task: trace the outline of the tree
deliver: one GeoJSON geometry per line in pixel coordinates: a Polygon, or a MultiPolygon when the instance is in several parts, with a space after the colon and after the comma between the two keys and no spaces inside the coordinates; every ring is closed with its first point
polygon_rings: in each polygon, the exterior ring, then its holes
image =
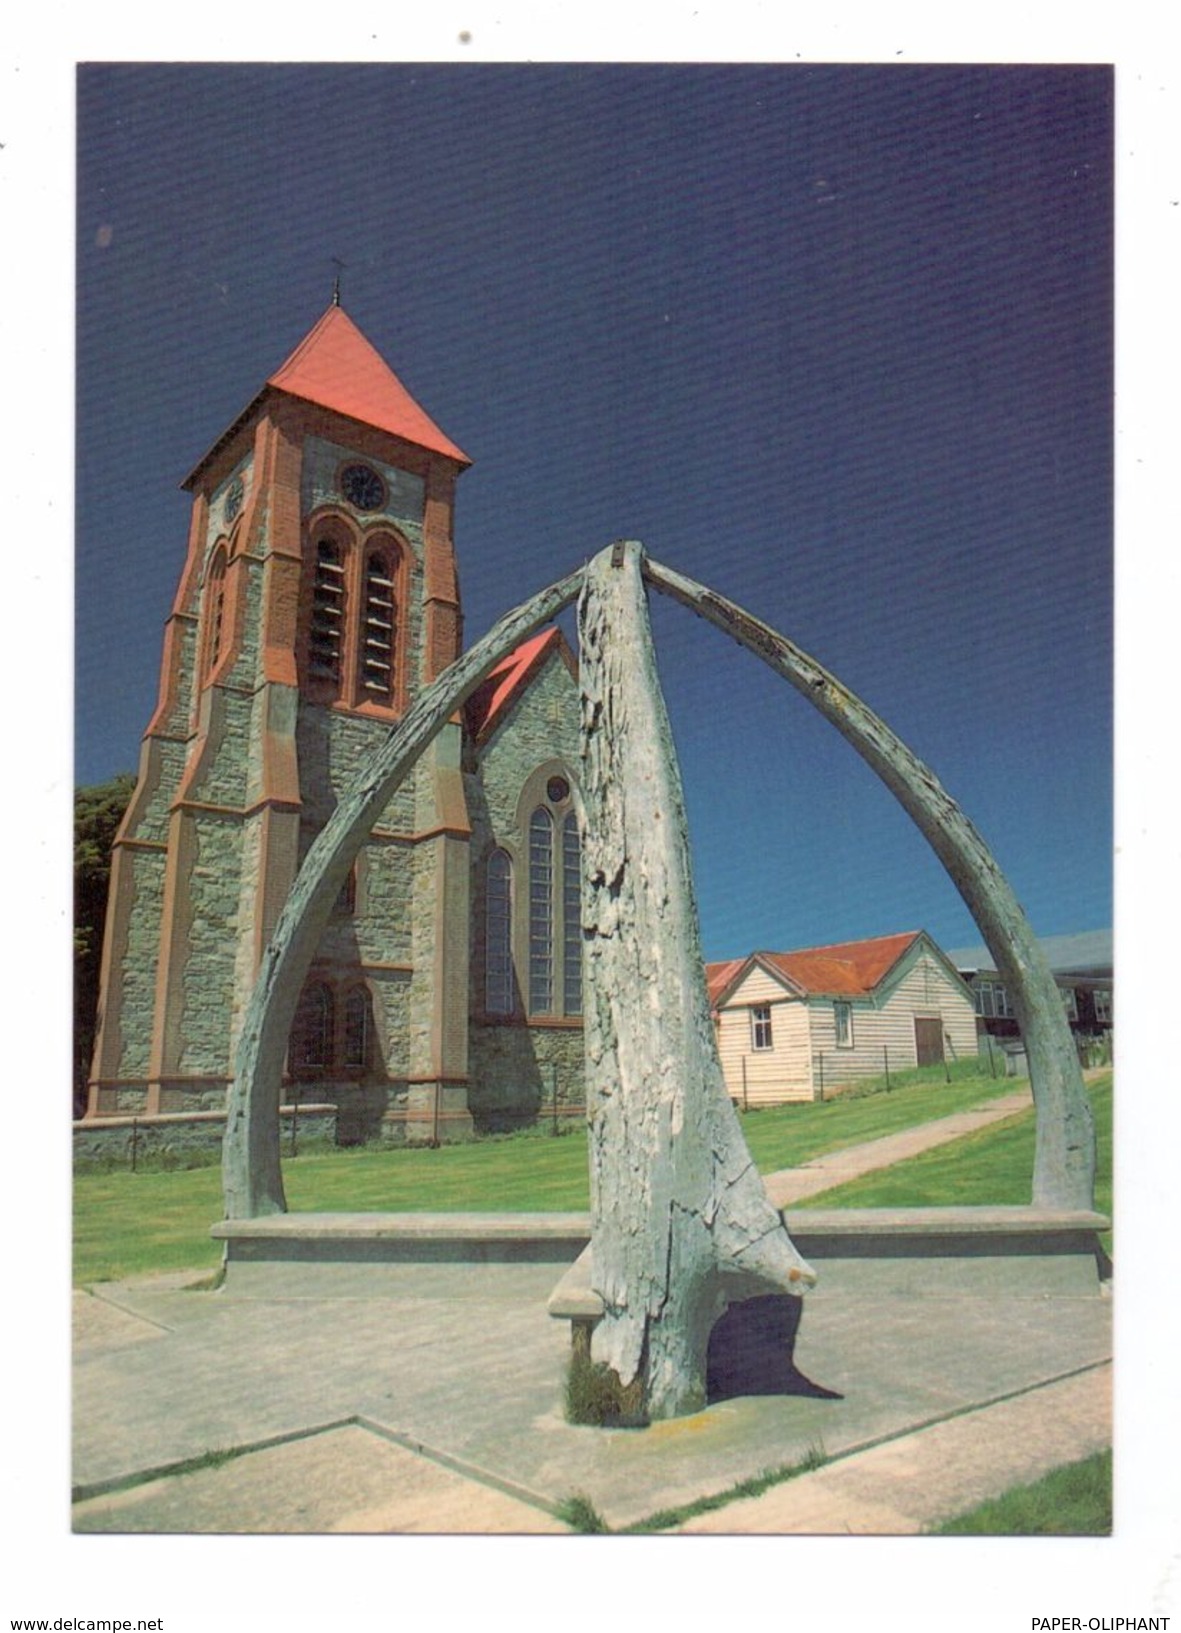
{"type": "Polygon", "coordinates": [[[73,1109],[75,1117],[84,1112],[87,1080],[94,1045],[103,934],[110,875],[111,845],[135,787],[135,776],[122,772],[103,784],[75,789],[74,908],[74,1042],[73,1109]]]}

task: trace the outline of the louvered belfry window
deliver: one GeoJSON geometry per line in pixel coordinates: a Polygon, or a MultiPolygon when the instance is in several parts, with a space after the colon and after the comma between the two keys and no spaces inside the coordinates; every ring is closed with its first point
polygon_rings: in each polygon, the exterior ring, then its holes
{"type": "Polygon", "coordinates": [[[206,594],[206,621],[205,650],[203,667],[204,677],[208,676],[216,665],[222,650],[225,603],[226,552],[224,546],[218,546],[210,566],[206,594]]]}
{"type": "Polygon", "coordinates": [[[322,539],[317,542],[310,639],[309,666],[311,679],[339,686],[341,680],[346,606],[345,572],[340,545],[329,539],[322,539]]]}
{"type": "Polygon", "coordinates": [[[390,700],[393,689],[393,669],[397,628],[397,612],[392,566],[387,551],[372,550],[366,556],[363,595],[363,619],[360,640],[358,678],[362,698],[385,703],[390,700]]]}

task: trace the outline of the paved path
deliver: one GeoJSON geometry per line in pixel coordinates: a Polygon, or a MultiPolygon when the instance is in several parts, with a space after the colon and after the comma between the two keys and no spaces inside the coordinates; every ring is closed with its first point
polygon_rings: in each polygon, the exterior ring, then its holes
{"type": "MultiPolygon", "coordinates": [[[[563,1500],[582,1494],[615,1530],[823,1450],[825,1467],[690,1523],[691,1530],[898,1534],[921,1529],[1109,1441],[1110,1301],[1099,1295],[887,1295],[870,1282],[845,1279],[835,1261],[805,1303],[794,1359],[802,1375],[825,1393],[736,1399],[642,1432],[583,1429],[566,1423],[560,1397],[569,1333],[544,1313],[556,1267],[536,1264],[409,1264],[390,1268],[383,1297],[257,1297],[185,1290],[185,1274],[97,1287],[75,1294],[75,1528],[82,1531],[277,1532],[554,1532],[563,1500]]],[[[793,1200],[951,1138],[1028,1105],[1028,1092],[772,1177],[773,1196],[793,1200]]]]}
{"type": "Polygon", "coordinates": [[[884,1168],[1026,1110],[1033,1104],[1028,1084],[1020,1090],[968,1110],[905,1129],[898,1133],[821,1155],[801,1167],[775,1172],[764,1179],[767,1193],[777,1207],[785,1207],[863,1175],[884,1168]]]}

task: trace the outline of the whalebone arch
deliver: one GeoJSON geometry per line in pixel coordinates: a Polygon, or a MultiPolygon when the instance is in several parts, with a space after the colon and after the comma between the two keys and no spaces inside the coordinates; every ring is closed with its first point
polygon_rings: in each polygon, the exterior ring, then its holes
{"type": "MultiPolygon", "coordinates": [[[[421,693],[346,793],[309,850],[266,950],[244,1019],[228,1106],[223,1169],[226,1217],[247,1218],[286,1210],[279,1156],[278,1106],[284,1055],[301,988],[338,893],[378,814],[442,727],[507,655],[572,602],[592,579],[636,563],[646,585],[668,595],[739,642],[795,688],[844,736],[899,800],[939,857],[971,912],[1014,1000],[1028,1055],[1037,1122],[1033,1188],[1034,1205],[1087,1209],[1093,1201],[1094,1135],[1089,1106],[1056,984],[1016,897],[977,831],[931,772],[869,708],[819,663],[765,623],[718,593],[646,557],[639,546],[614,545],[588,565],[556,581],[504,617],[421,693]]],[[[601,699],[593,719],[584,698],[584,734],[611,730],[611,699],[601,699]]]]}

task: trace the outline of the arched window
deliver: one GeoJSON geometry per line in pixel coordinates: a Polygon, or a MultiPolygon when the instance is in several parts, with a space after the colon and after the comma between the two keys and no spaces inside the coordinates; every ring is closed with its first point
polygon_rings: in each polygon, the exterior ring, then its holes
{"type": "Polygon", "coordinates": [[[532,1014],[548,1014],[553,1012],[554,899],[554,821],[549,809],[541,805],[532,813],[529,830],[529,1007],[532,1014]]]}
{"type": "Polygon", "coordinates": [[[321,537],[316,544],[309,650],[309,673],[312,680],[337,687],[341,684],[346,608],[345,565],[341,546],[331,538],[321,537]]]}
{"type": "Polygon", "coordinates": [[[333,906],[333,916],[338,917],[352,917],[357,911],[357,865],[354,863],[341,886],[333,906]]]}
{"type": "Polygon", "coordinates": [[[225,545],[220,543],[214,552],[208,571],[205,595],[205,640],[202,667],[202,677],[208,678],[220,657],[222,649],[225,603],[225,580],[227,557],[225,545]]]}
{"type": "Polygon", "coordinates": [[[397,636],[398,611],[395,590],[394,561],[387,547],[371,547],[366,551],[362,597],[362,625],[359,638],[357,671],[359,700],[390,704],[394,691],[394,666],[397,636]]]}
{"type": "Polygon", "coordinates": [[[502,849],[495,849],[488,858],[485,877],[485,1009],[490,1014],[510,1014],[515,1008],[512,951],[512,867],[509,855],[502,849]]]}
{"type": "Polygon", "coordinates": [[[301,994],[289,1042],[288,1064],[291,1074],[301,1078],[351,1076],[367,1073],[373,1064],[374,1048],[373,1006],[369,988],[361,981],[338,991],[331,981],[317,978],[310,981],[301,994]]]}
{"type": "Polygon", "coordinates": [[[407,585],[413,553],[409,544],[387,527],[365,532],[353,518],[329,510],[315,515],[306,538],[301,608],[301,682],[313,701],[384,717],[404,707],[406,637],[413,624],[407,585]]]}
{"type": "Polygon", "coordinates": [[[368,991],[363,987],[355,987],[349,991],[345,1001],[344,1014],[343,1064],[347,1068],[355,1070],[367,1067],[369,1063],[371,1026],[371,1011],[368,991]]]}
{"type": "Polygon", "coordinates": [[[571,1016],[582,1013],[581,861],[580,842],[576,814],[571,810],[564,819],[562,828],[563,890],[562,898],[563,916],[562,944],[564,1013],[571,1016]]]}
{"type": "Polygon", "coordinates": [[[490,856],[487,878],[487,920],[483,926],[487,954],[484,1007],[487,1014],[518,1011],[523,1007],[528,1017],[556,1021],[580,1019],[583,1009],[581,895],[582,858],[575,794],[562,765],[551,761],[540,766],[526,779],[517,805],[516,831],[522,838],[521,852],[510,846],[514,866],[520,869],[520,881],[509,900],[509,855],[494,864],[490,856]],[[500,973],[507,962],[510,939],[513,968],[519,973],[504,1011],[494,1007],[494,997],[505,994],[508,977],[500,973]],[[512,931],[505,932],[503,918],[512,917],[512,931]],[[494,866],[503,872],[499,881],[493,876],[494,866]]]}
{"type": "Polygon", "coordinates": [[[331,988],[322,981],[306,987],[301,997],[296,1017],[294,1059],[293,1063],[298,1069],[329,1068],[333,1061],[334,1027],[334,1003],[331,988]]]}

